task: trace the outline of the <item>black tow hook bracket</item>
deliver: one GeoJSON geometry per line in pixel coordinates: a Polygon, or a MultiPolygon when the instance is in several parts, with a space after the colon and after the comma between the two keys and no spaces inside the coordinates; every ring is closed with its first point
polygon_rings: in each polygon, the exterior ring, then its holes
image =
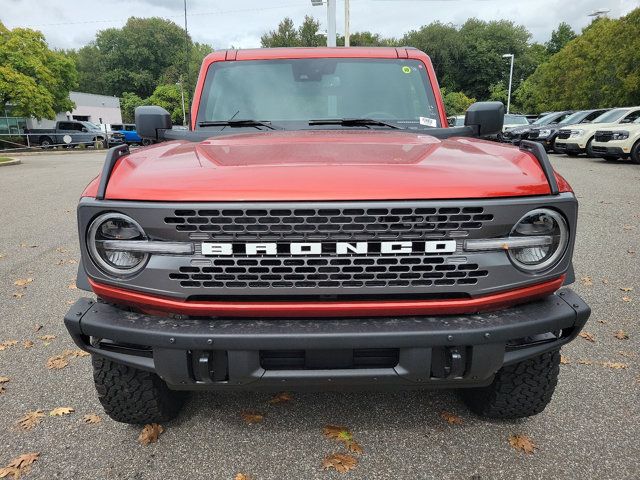
{"type": "Polygon", "coordinates": [[[447,352],[449,359],[449,366],[445,367],[446,378],[462,378],[464,374],[465,370],[465,362],[464,357],[460,348],[457,347],[447,348],[447,352]]]}

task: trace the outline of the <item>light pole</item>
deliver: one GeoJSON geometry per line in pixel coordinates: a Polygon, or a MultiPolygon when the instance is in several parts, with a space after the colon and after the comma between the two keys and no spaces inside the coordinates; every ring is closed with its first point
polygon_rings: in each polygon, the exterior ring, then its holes
{"type": "Polygon", "coordinates": [[[327,7],[327,47],[336,47],[336,1],[338,0],[311,0],[312,6],[322,6],[326,1],[327,7]]]}
{"type": "Polygon", "coordinates": [[[510,103],[512,84],[513,71],[514,63],[514,54],[505,54],[501,56],[504,58],[509,58],[511,59],[510,70],[509,80],[508,91],[508,95],[507,108],[506,113],[509,114],[510,108],[510,103]]]}
{"type": "Polygon", "coordinates": [[[179,82],[175,84],[180,86],[181,94],[181,98],[183,117],[183,126],[187,126],[186,116],[185,101],[183,83],[181,78],[179,82]]]}
{"type": "Polygon", "coordinates": [[[345,43],[344,46],[349,48],[350,44],[350,6],[349,4],[350,0],[344,0],[345,4],[345,31],[344,35],[345,39],[345,43]]]}

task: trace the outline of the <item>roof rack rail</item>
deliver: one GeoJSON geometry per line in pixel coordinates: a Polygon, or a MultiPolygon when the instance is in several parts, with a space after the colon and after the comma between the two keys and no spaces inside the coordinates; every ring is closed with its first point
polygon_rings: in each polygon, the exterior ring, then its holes
{"type": "Polygon", "coordinates": [[[551,194],[554,195],[559,195],[559,189],[555,173],[545,149],[540,143],[527,140],[522,140],[520,143],[520,150],[528,151],[534,155],[538,161],[544,173],[550,188],[551,194]]]}
{"type": "Polygon", "coordinates": [[[98,188],[96,196],[96,200],[104,200],[106,193],[106,189],[113,169],[117,161],[123,156],[129,153],[129,147],[127,144],[123,144],[110,148],[107,153],[100,178],[100,182],[98,188]]]}

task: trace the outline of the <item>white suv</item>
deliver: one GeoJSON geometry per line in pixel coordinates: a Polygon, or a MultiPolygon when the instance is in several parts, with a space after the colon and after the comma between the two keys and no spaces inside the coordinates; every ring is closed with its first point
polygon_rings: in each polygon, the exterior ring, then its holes
{"type": "Polygon", "coordinates": [[[623,126],[609,127],[600,129],[595,132],[594,139],[592,143],[592,150],[596,156],[600,156],[608,160],[615,160],[619,158],[626,158],[630,157],[633,163],[640,164],[640,117],[632,123],[623,126]]]}
{"type": "Polygon", "coordinates": [[[586,153],[591,157],[598,156],[592,149],[592,144],[596,131],[610,127],[614,127],[624,124],[630,124],[640,117],[640,107],[629,107],[627,108],[617,108],[609,111],[594,119],[592,123],[587,124],[571,125],[560,130],[555,142],[555,149],[558,153],[563,152],[569,155],[577,155],[581,153],[586,153]]]}

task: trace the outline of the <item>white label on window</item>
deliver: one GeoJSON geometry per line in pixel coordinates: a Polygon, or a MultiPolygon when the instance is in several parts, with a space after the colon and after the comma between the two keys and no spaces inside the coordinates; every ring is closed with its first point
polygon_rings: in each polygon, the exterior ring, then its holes
{"type": "Polygon", "coordinates": [[[419,117],[419,123],[422,125],[432,127],[436,127],[437,123],[435,119],[430,118],[426,117],[419,117]]]}

